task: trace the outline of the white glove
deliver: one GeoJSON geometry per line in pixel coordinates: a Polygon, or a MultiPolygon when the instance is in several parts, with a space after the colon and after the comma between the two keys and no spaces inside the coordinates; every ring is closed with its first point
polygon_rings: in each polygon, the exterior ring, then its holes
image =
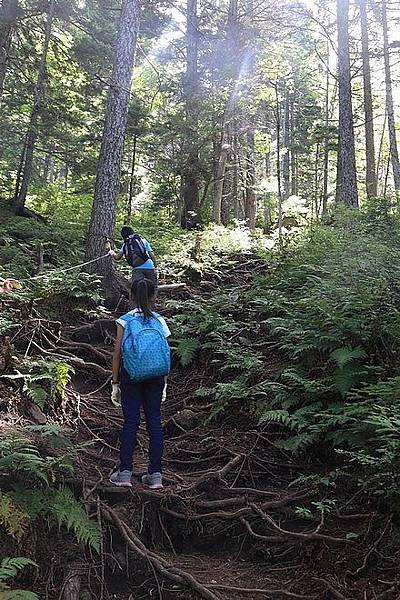
{"type": "Polygon", "coordinates": [[[117,383],[113,383],[112,386],[111,401],[114,406],[118,408],[120,407],[121,403],[121,395],[120,384],[117,383]]]}
{"type": "Polygon", "coordinates": [[[162,397],[161,401],[162,403],[166,401],[167,393],[167,381],[164,386],[163,393],[162,392],[162,397]]]}

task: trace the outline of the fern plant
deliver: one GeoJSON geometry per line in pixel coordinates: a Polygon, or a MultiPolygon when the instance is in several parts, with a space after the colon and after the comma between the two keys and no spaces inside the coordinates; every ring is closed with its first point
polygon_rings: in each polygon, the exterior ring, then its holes
{"type": "Polygon", "coordinates": [[[11,590],[10,586],[10,580],[16,577],[20,571],[28,566],[38,567],[31,559],[22,557],[7,558],[6,556],[2,561],[0,565],[0,598],[3,600],[39,600],[39,597],[34,593],[30,591],[18,589],[11,590]]]}
{"type": "MultiPolygon", "coordinates": [[[[34,442],[21,434],[6,436],[0,441],[0,472],[6,477],[12,474],[13,478],[13,491],[0,492],[0,523],[5,529],[9,535],[17,539],[21,539],[34,520],[40,518],[48,520],[53,525],[65,527],[73,533],[78,541],[87,544],[98,552],[100,542],[100,532],[96,523],[89,518],[81,504],[75,498],[70,490],[64,487],[59,488],[49,485],[49,481],[54,481],[58,473],[72,472],[72,465],[70,459],[76,449],[63,447],[63,453],[58,457],[42,456],[34,442]],[[29,479],[37,479],[34,486],[29,479]],[[18,483],[18,479],[21,475],[25,476],[18,483]]],[[[55,437],[58,446],[60,438],[51,428],[47,433],[47,439],[50,440],[55,437]]]]}
{"type": "Polygon", "coordinates": [[[30,400],[44,410],[47,400],[64,399],[66,388],[74,371],[72,367],[63,361],[53,360],[34,360],[30,359],[29,361],[22,361],[15,373],[2,375],[1,378],[16,381],[21,381],[23,385],[22,390],[30,400]]]}

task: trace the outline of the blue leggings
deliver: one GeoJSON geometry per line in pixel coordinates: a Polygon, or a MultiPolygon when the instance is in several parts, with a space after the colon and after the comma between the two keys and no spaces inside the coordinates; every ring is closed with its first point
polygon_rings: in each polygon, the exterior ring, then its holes
{"type": "Polygon", "coordinates": [[[124,423],[121,435],[120,462],[120,471],[133,469],[133,454],[136,447],[138,430],[140,423],[140,407],[144,409],[147,431],[149,435],[149,464],[148,473],[161,472],[161,463],[163,452],[163,432],[160,413],[162,394],[164,386],[164,377],[152,379],[139,383],[133,382],[122,366],[121,371],[121,400],[124,419],[124,423]]]}

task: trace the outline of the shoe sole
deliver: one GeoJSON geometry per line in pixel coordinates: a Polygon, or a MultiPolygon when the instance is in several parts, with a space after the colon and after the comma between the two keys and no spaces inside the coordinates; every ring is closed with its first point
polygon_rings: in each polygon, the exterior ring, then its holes
{"type": "Polygon", "coordinates": [[[161,484],[154,484],[152,485],[147,485],[148,488],[152,490],[163,489],[164,486],[161,484]]]}
{"type": "Polygon", "coordinates": [[[110,483],[118,487],[132,487],[132,483],[127,481],[128,482],[116,482],[110,479],[109,478],[110,483]]]}

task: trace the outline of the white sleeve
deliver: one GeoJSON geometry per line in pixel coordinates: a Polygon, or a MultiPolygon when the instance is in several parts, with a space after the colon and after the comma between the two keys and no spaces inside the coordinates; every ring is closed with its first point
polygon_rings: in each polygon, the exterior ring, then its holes
{"type": "Polygon", "coordinates": [[[164,318],[160,316],[159,315],[158,319],[162,326],[165,337],[168,338],[171,334],[171,332],[164,318]]]}
{"type": "Polygon", "coordinates": [[[127,321],[126,321],[122,318],[120,318],[116,320],[116,324],[117,324],[123,327],[124,328],[125,328],[127,321]]]}

